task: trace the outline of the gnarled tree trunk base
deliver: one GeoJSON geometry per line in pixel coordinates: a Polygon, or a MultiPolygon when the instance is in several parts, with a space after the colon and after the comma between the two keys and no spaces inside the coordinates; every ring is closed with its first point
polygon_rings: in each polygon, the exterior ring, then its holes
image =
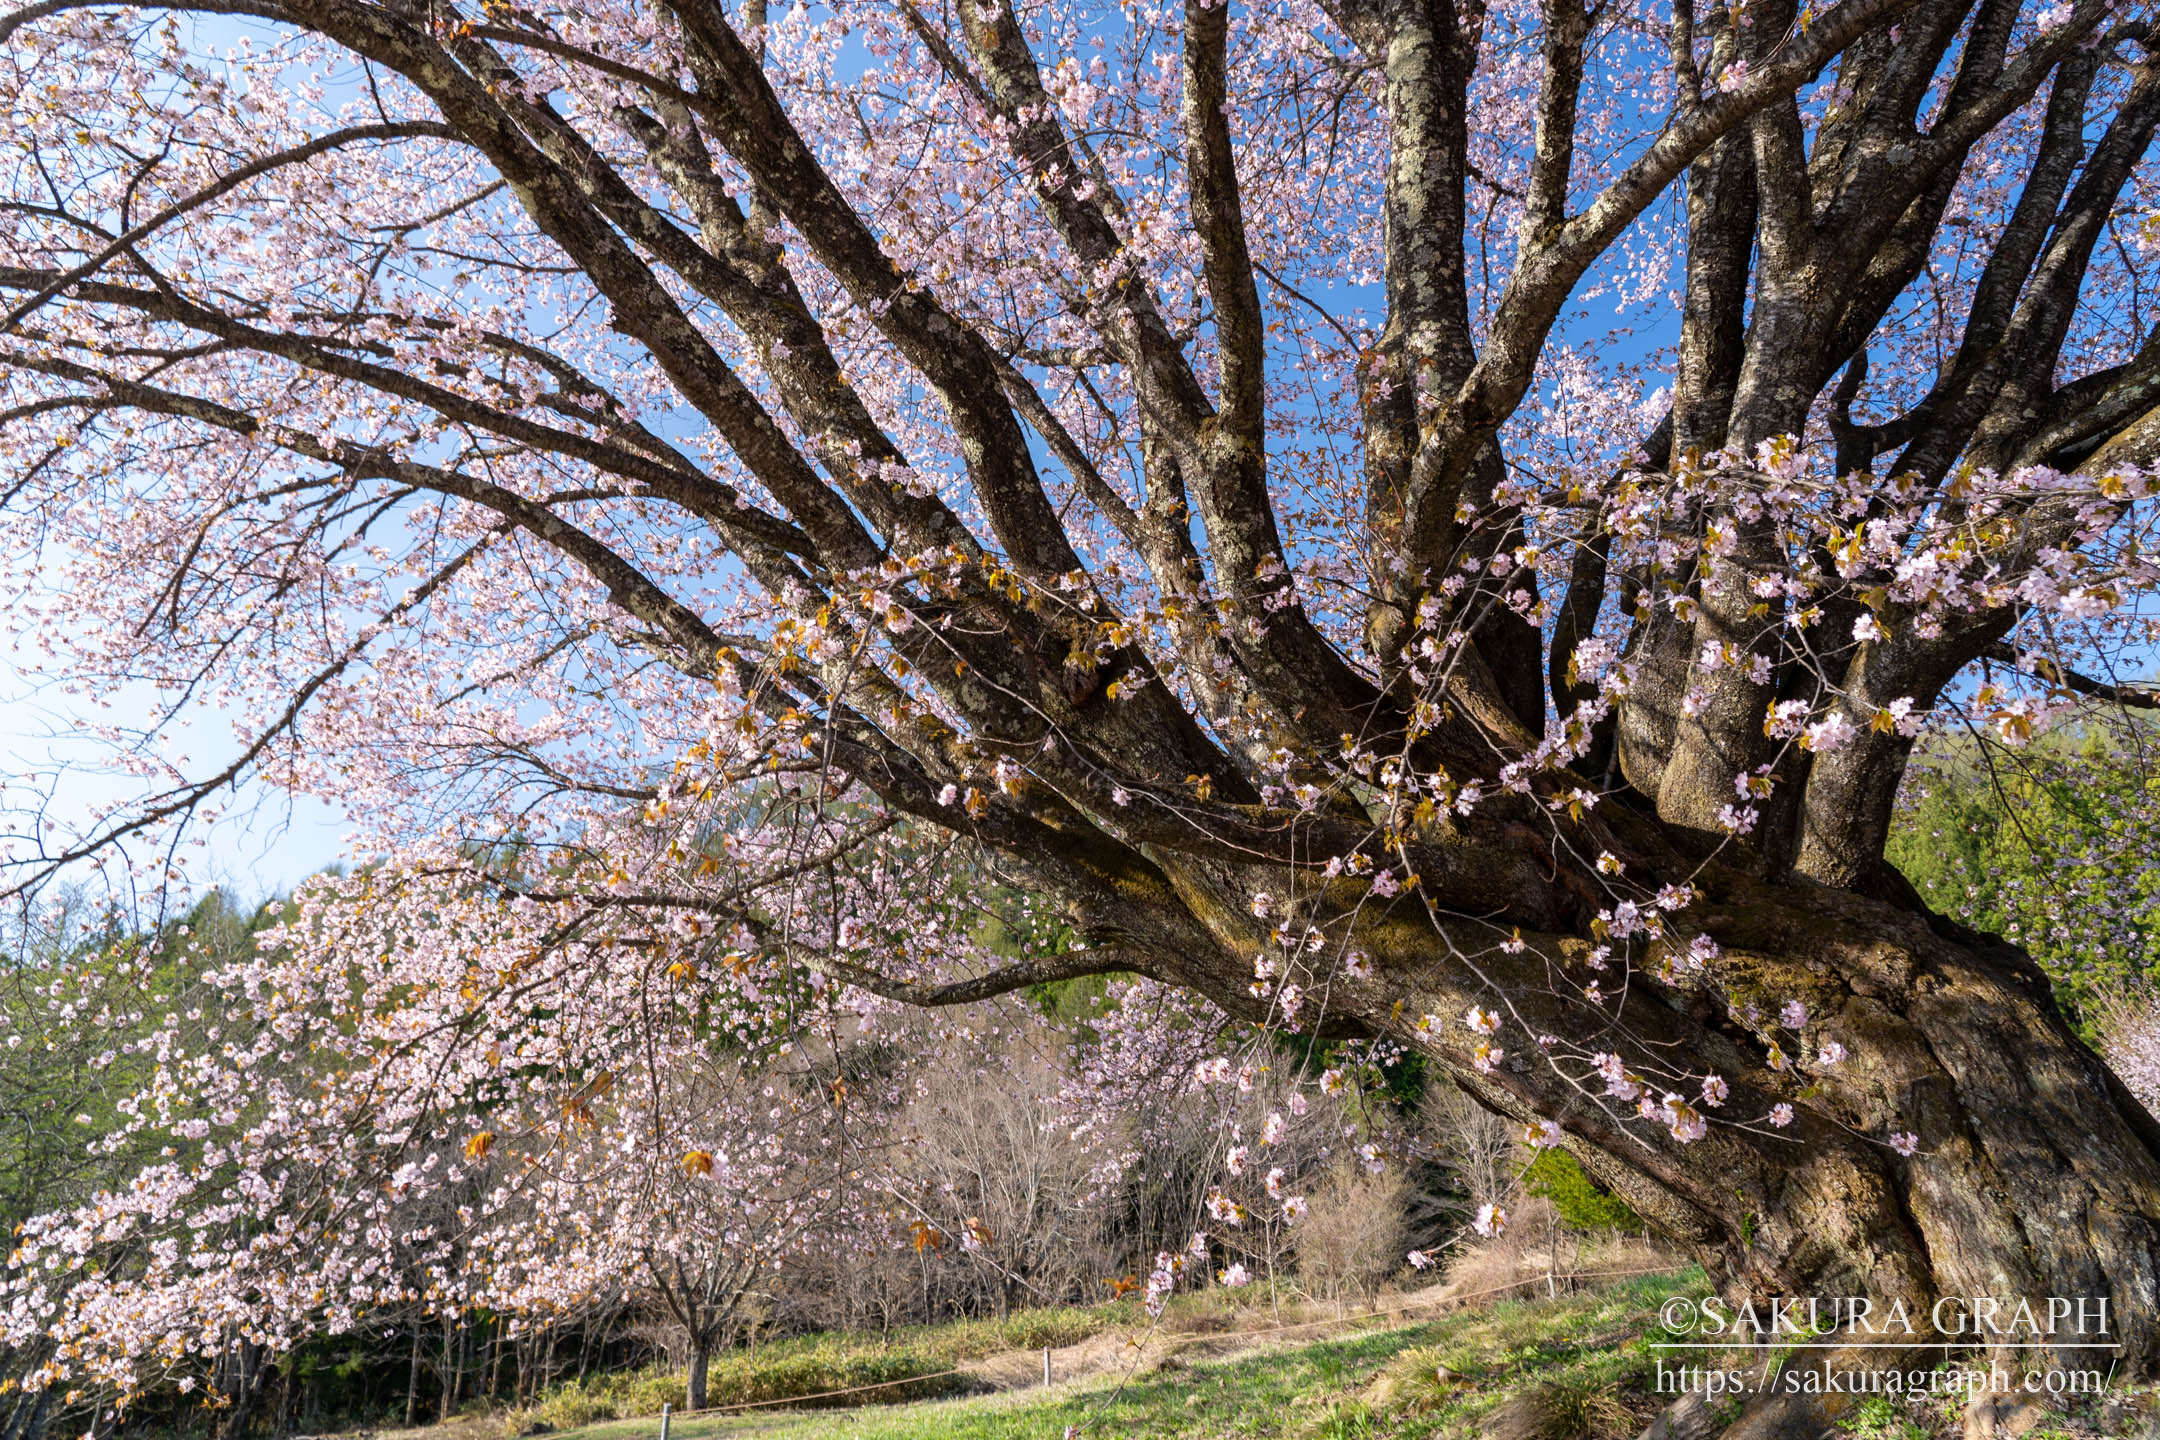
{"type": "Polygon", "coordinates": [[[1790,1077],[1786,1091],[1804,1113],[1789,1131],[1741,1130],[1646,1156],[1642,1145],[1575,1146],[1586,1164],[1697,1252],[1727,1300],[1764,1306],[1778,1297],[1870,1300],[1878,1317],[1900,1302],[1912,1324],[1846,1332],[1787,1357],[1777,1386],[1757,1375],[1740,1407],[1684,1396],[1645,1433],[1660,1440],[1809,1440],[1827,1433],[1869,1395],[1848,1377],[1893,1369],[1929,1371],[1939,1364],[2004,1373],[2008,1384],[1968,1394],[1963,1433],[1974,1440],[2020,1435],[2062,1413],[2055,1387],[2149,1379],[2160,1366],[2160,1126],[2067,1025],[2045,976],[2018,950],[1909,908],[1813,887],[1734,882],[1712,897],[1706,918],[1734,966],[1770,999],[1794,995],[1851,1051],[1848,1060],[1790,1077]],[[1788,1377],[1809,1369],[1846,1375],[1845,1385],[1808,1390],[1788,1377]]]}

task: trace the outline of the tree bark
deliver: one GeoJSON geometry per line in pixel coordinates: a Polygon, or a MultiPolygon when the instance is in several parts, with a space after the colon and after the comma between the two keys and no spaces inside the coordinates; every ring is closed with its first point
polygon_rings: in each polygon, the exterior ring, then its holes
{"type": "Polygon", "coordinates": [[[442,1387],[438,1410],[440,1419],[447,1421],[454,1413],[462,1370],[458,1333],[452,1320],[446,1314],[442,1329],[442,1387]]]}
{"type": "MultiPolygon", "coordinates": [[[[1333,1023],[1392,1037],[1429,1057],[1486,1104],[1517,1119],[1556,1121],[1570,1151],[1658,1228],[1696,1254],[1728,1299],[1866,1297],[1880,1314],[1899,1301],[1914,1318],[1916,1347],[1960,1340],[1931,1328],[1936,1302],[1994,1298],[2007,1316],[2023,1300],[2044,1318],[2049,1299],[2106,1306],[2108,1334],[2056,1335],[2055,1341],[2120,1345],[2119,1351],[1978,1348],[2005,1367],[2039,1365],[2147,1374],[2160,1359],[2160,1126],[2070,1027],[2042,970],[2018,948],[1932,915],[1893,871],[1870,876],[1871,895],[1794,878],[1780,883],[1714,863],[1695,872],[1696,901],[1680,913],[1723,952],[1697,975],[1663,982],[1638,963],[1619,999],[1590,1000],[1582,989],[1598,973],[1616,991],[1618,970],[1592,971],[1584,939],[1521,929],[1522,951],[1512,954],[1408,898],[1354,917],[1356,942],[1371,955],[1373,976],[1329,980],[1333,1023]],[[1648,1081],[1652,1100],[1681,1087],[1712,1124],[1691,1144],[1610,1094],[1587,1060],[1594,1051],[1614,1054],[1648,1081]],[[1461,1017],[1474,1005],[1502,1011],[1505,1060],[1481,1071],[1461,1017]],[[1731,1087],[1722,1106],[1702,1105],[1692,1084],[1712,1074],[1731,1087]],[[1779,1012],[1795,1000],[1808,1010],[1804,1033],[1783,1026],[1779,1012]],[[1849,1053],[1826,1065],[1820,1046],[1831,1040],[1849,1053]],[[1776,1105],[1794,1108],[1789,1126],[1768,1123],[1776,1105]]],[[[1226,1008],[1251,1001],[1225,982],[1264,940],[1238,929],[1234,881],[1217,889],[1186,870],[1172,881],[1217,932],[1223,968],[1201,983],[1226,1008]]],[[[1758,1404],[1731,1434],[1746,1437],[1815,1435],[1839,1413],[1835,1399],[1758,1404]]],[[[1902,1352],[1822,1350],[1810,1363],[1860,1370],[1897,1359],[1902,1352]]],[[[1941,1349],[1914,1352],[1931,1365],[1941,1349]]]]}
{"type": "Polygon", "coordinates": [[[412,1427],[416,1420],[420,1369],[421,1325],[416,1318],[408,1366],[408,1386],[404,1409],[404,1423],[407,1428],[412,1427]]]}
{"type": "Polygon", "coordinates": [[[1851,1059],[1812,1078],[1820,1094],[1807,1107],[1825,1121],[1842,1120],[1862,1136],[1911,1132],[1919,1148],[1909,1159],[1878,1145],[1757,1143],[1772,1202],[1754,1236],[1734,1233],[1730,1211],[1718,1242],[1727,1273],[1746,1280],[1853,1283],[1856,1293],[1898,1294],[1915,1283],[1924,1297],[2107,1297],[2126,1361],[2149,1361],[2160,1342],[2160,1127],[2068,1026],[2045,975],[2020,950],[1929,917],[1838,891],[1795,885],[1729,912],[1719,930],[1784,965],[1799,964],[1820,980],[1810,988],[1829,1030],[1849,1038],[1851,1059]]]}
{"type": "Polygon", "coordinates": [[[692,1338],[687,1374],[686,1395],[686,1409],[693,1412],[703,1410],[707,1406],[710,1341],[701,1337],[692,1338]]]}
{"type": "Polygon", "coordinates": [[[267,1380],[276,1368],[268,1362],[265,1349],[244,1340],[235,1354],[235,1379],[229,1391],[230,1404],[222,1413],[215,1431],[216,1440],[240,1440],[250,1429],[267,1380]]]}
{"type": "MultiPolygon", "coordinates": [[[[1649,1041],[1630,1061],[1686,1044],[1692,1066],[1734,1077],[1734,1093],[1717,1118],[1750,1120],[1781,1099],[1798,1111],[1790,1128],[1714,1126],[1703,1141],[1678,1145],[1653,1125],[1611,1126],[1583,1115],[1581,1101],[1526,1105],[1490,1076],[1469,1076],[1473,1088],[1525,1117],[1539,1109],[1559,1117],[1584,1165],[1697,1255],[1729,1298],[1868,1297],[1880,1311],[1903,1300],[1924,1346],[1965,1338],[1933,1327],[1936,1303],[1995,1298],[2007,1315],[2023,1300],[2045,1318],[2049,1299],[2106,1308],[2106,1334],[2002,1335],[2043,1349],[1976,1348],[2014,1375],[2029,1367],[2149,1373],[2160,1354],[2160,1126],[2067,1023],[2045,974],[2019,949],[1904,905],[1801,882],[1780,886],[1722,876],[1703,919],[1724,948],[1736,1008],[1804,996],[1815,1026],[1851,1051],[1841,1064],[1795,1072],[1730,1066],[1758,1046],[1755,1036],[1705,1001],[1667,994],[1620,1008],[1616,1026],[1649,1041]],[[1903,1133],[1918,1141],[1909,1158],[1886,1140],[1903,1133]],[[2048,1343],[2120,1345],[2120,1350],[2053,1349],[2048,1343]]],[[[1750,1439],[1822,1435],[1857,1397],[1760,1398],[1725,1434],[1750,1439]]],[[[1942,1351],[1837,1350],[1834,1335],[1810,1362],[1844,1371],[1935,1362],[1942,1351]]],[[[1996,1434],[2014,1420],[1999,1402],[1968,1415],[1968,1435],[1996,1434]]]]}

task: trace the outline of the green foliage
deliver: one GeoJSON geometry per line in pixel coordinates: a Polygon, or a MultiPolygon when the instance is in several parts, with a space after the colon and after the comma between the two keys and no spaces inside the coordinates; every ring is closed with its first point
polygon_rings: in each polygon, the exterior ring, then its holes
{"type": "Polygon", "coordinates": [[[952,1361],[974,1358],[1004,1350],[1052,1348],[1078,1343],[1117,1325],[1135,1321],[1137,1308],[1128,1305],[1086,1307],[1050,1307],[1015,1310],[1005,1317],[973,1319],[908,1332],[916,1345],[952,1361]]]}
{"type": "Polygon", "coordinates": [[[1122,977],[1114,975],[1101,975],[1046,982],[1024,988],[1021,994],[1052,1023],[1069,1030],[1081,1031],[1090,1020],[1100,1014],[1113,981],[1122,977]]]}
{"type": "MultiPolygon", "coordinates": [[[[629,1409],[620,1383],[630,1378],[628,1373],[564,1382],[537,1399],[532,1405],[510,1411],[504,1420],[506,1435],[517,1437],[585,1427],[601,1421],[625,1418],[640,1412],[629,1409]]],[[[673,1387],[673,1398],[666,1402],[680,1408],[684,1390],[679,1378],[673,1387]]]]}
{"type": "Polygon", "coordinates": [[[902,1349],[877,1352],[836,1345],[780,1354],[742,1353],[714,1361],[708,1377],[708,1405],[719,1405],[808,1397],[853,1387],[879,1385],[886,1388],[822,1401],[828,1405],[885,1404],[958,1393],[971,1387],[965,1377],[949,1374],[953,1361],[926,1351],[902,1349]]]}
{"type": "Polygon", "coordinates": [[[1624,1201],[1597,1183],[1567,1151],[1555,1148],[1542,1151],[1524,1173],[1524,1185],[1530,1193],[1547,1198],[1564,1221],[1581,1230],[1642,1230],[1645,1222],[1624,1201]]]}
{"type": "Polygon", "coordinates": [[[824,1334],[790,1338],[759,1346],[756,1355],[776,1355],[798,1349],[818,1350],[836,1347],[872,1352],[898,1347],[934,1358],[944,1365],[1014,1349],[1036,1349],[1074,1344],[1117,1326],[1134,1323],[1141,1313],[1134,1301],[1117,1304],[1082,1307],[1045,1307],[1017,1309],[1002,1317],[984,1317],[896,1329],[883,1338],[867,1335],[824,1334]]]}
{"type": "Polygon", "coordinates": [[[1909,776],[1885,854],[1932,908],[1976,929],[2022,945],[2055,979],[2060,993],[2089,1034],[2108,1003],[2140,985],[2160,982],[2160,868],[2149,862],[2160,833],[2160,767],[2153,764],[2156,735],[2144,727],[2068,731],[2018,748],[1971,738],[1937,742],[1909,776]]]}
{"type": "Polygon", "coordinates": [[[1368,1405],[1359,1400],[1335,1400],[1330,1403],[1326,1412],[1306,1433],[1313,1440],[1370,1440],[1385,1433],[1380,1420],[1368,1405]]]}
{"type": "Polygon", "coordinates": [[[1926,1431],[1916,1423],[1891,1399],[1879,1396],[1867,1398],[1855,1407],[1850,1417],[1840,1428],[1840,1433],[1858,1440],[1926,1440],[1926,1431]]]}

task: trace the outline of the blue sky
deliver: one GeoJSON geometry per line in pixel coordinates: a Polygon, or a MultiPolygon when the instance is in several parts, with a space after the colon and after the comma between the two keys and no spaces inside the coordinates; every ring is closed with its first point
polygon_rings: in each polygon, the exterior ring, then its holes
{"type": "MultiPolygon", "coordinates": [[[[82,699],[60,693],[51,678],[26,672],[18,650],[0,645],[0,815],[19,823],[28,808],[44,802],[55,833],[74,829],[99,807],[145,795],[147,783],[114,769],[108,744],[81,731],[82,699]]],[[[338,808],[308,797],[294,797],[256,782],[218,800],[226,814],[215,824],[195,827],[190,836],[201,841],[185,862],[194,890],[219,885],[244,900],[266,899],[342,858],[351,826],[338,808]]],[[[234,750],[234,735],[226,718],[206,708],[176,733],[173,752],[191,757],[190,774],[213,773],[234,750]]],[[[146,718],[150,694],[146,687],[139,695],[124,695],[116,711],[100,712],[99,719],[127,727],[146,718]],[[142,709],[133,716],[126,712],[131,700],[142,709]]]]}

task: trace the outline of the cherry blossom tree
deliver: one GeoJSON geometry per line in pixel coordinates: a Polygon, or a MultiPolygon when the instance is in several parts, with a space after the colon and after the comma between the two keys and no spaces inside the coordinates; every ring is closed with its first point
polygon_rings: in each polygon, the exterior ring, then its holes
{"type": "Polygon", "coordinates": [[[658,1108],[614,1111],[615,1123],[579,1123],[566,1152],[553,1158],[546,1177],[518,1186],[500,1183],[490,1198],[498,1219],[478,1227],[473,1268],[487,1276],[474,1297],[491,1309],[523,1316],[558,1314],[592,1295],[624,1291],[679,1342],[689,1409],[706,1407],[710,1357],[752,1318],[759,1298],[795,1258],[862,1227],[843,1168],[849,1157],[833,1136],[837,1118],[830,1098],[805,1090],[799,1074],[706,1064],[681,1055],[671,1057],[660,1084],[691,1089],[658,1108]],[[653,1115],[676,1134],[654,1134],[653,1115]]]}
{"type": "MultiPolygon", "coordinates": [[[[144,1122],[213,1129],[220,1166],[176,1162],[104,1211],[52,1220],[8,1323],[64,1330],[74,1371],[128,1384],[210,1338],[205,1313],[268,1343],[362,1309],[385,1195],[462,1166],[473,1104],[507,1061],[557,1109],[724,1029],[836,1058],[894,1004],[943,1007],[1079,975],[1145,975],[1255,1023],[1406,1047],[1589,1168],[1737,1290],[1866,1295],[1925,1314],[1940,1295],[2108,1296],[2131,1372],[2160,1365],[2160,1128],[2065,1023],[2028,956],[1933,917],[1881,855],[1914,738],[1953,713],[2017,741],[2082,706],[2144,699],[2114,673],[2144,644],[2159,437],[2152,15],[2138,0],[1757,0],[1729,7],[1564,0],[1080,0],[538,7],[388,0],[37,1],[0,17],[8,114],[0,324],[8,613],[85,709],[158,696],[104,733],[154,793],[79,826],[24,825],[7,858],[19,889],[90,866],[156,886],[180,828],[246,781],[338,798],[390,862],[304,900],[277,965],[231,976],[250,1038],[194,1054],[144,1122]],[[63,1285],[99,1240],[234,1206],[278,1219],[209,1251],[154,1251],[152,1278],[63,1285]],[[1034,896],[1067,938],[1015,959],[973,942],[972,906],[1034,896]],[[232,754],[197,765],[175,737],[206,706],[234,718],[232,754]],[[259,1073],[313,1043],[340,1083],[265,1085],[259,1073]]],[[[1804,1422],[1765,1399],[1735,1433],[1804,1422]]]]}

